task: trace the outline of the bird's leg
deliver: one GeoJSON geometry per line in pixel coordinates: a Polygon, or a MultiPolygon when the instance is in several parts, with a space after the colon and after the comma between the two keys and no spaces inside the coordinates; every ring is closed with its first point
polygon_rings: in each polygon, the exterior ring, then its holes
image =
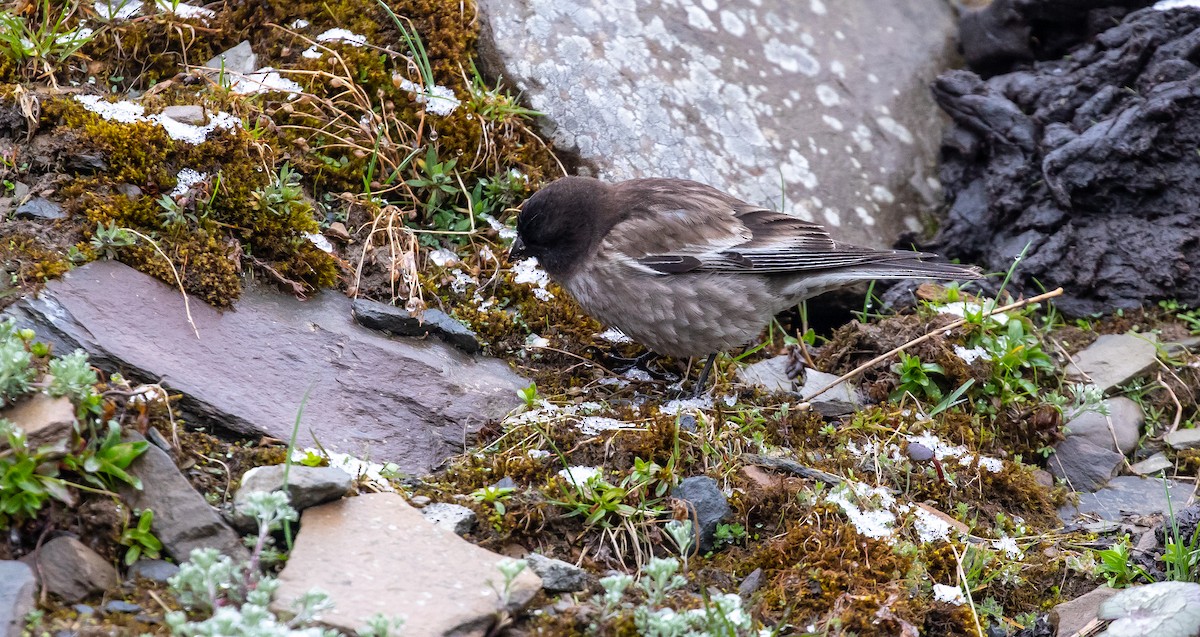
{"type": "Polygon", "coordinates": [[[705,385],[708,377],[714,364],[717,354],[715,352],[709,355],[697,381],[691,398],[698,398],[705,392],[705,385]]]}

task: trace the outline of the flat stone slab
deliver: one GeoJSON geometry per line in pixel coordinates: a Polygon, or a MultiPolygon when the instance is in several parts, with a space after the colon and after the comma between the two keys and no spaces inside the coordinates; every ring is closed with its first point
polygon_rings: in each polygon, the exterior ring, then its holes
{"type": "Polygon", "coordinates": [[[464,440],[488,420],[501,417],[520,403],[516,390],[529,384],[499,360],[475,358],[435,340],[391,339],[353,323],[349,299],[330,291],[306,301],[250,286],[232,310],[221,312],[193,298],[190,304],[199,339],[187,322],[179,290],[114,261],[96,261],[47,284],[39,298],[22,300],[8,309],[22,327],[32,327],[61,353],[80,347],[89,352],[93,365],[159,381],[183,395],[182,408],[214,424],[250,436],[269,436],[287,441],[307,391],[298,442],[301,447],[319,444],[327,449],[400,465],[402,471],[424,474],[461,449],[464,440]]]}
{"type": "Polygon", "coordinates": [[[1192,490],[1190,485],[1168,479],[1166,488],[1162,479],[1145,478],[1137,476],[1119,476],[1109,481],[1105,487],[1093,493],[1080,494],[1078,506],[1069,504],[1059,509],[1059,517],[1068,523],[1078,516],[1089,515],[1112,521],[1121,520],[1126,514],[1143,515],[1160,514],[1167,515],[1169,507],[1175,511],[1182,510],[1188,503],[1192,490]],[[1170,503],[1167,496],[1169,488],[1170,503]]]}
{"type": "Polygon", "coordinates": [[[928,84],[957,57],[954,11],[944,0],[881,2],[870,0],[767,0],[724,4],[709,0],[615,0],[599,4],[537,0],[480,0],[481,56],[488,70],[515,84],[532,107],[546,115],[542,130],[559,148],[579,155],[588,171],[607,181],[646,177],[679,177],[705,182],[758,205],[775,206],[828,225],[836,238],[865,244],[890,245],[904,229],[920,230],[920,215],[940,204],[936,162],[943,123],[929,93],[928,84]]]}
{"type": "Polygon", "coordinates": [[[505,557],[473,545],[448,530],[429,523],[397,493],[380,493],[349,498],[305,510],[290,558],[280,575],[273,609],[285,613],[296,599],[315,587],[329,594],[335,609],[321,613],[321,622],[344,632],[359,630],[375,614],[405,618],[402,634],[426,637],[483,635],[501,609],[517,610],[527,604],[542,586],[541,579],[527,568],[511,583],[506,604],[501,595],[504,579],[497,566],[505,557]]]}
{"type": "Polygon", "coordinates": [[[1155,336],[1148,334],[1128,333],[1102,335],[1094,343],[1075,355],[1073,364],[1068,367],[1070,377],[1080,379],[1087,378],[1105,392],[1125,384],[1146,373],[1157,364],[1157,349],[1155,336]]]}

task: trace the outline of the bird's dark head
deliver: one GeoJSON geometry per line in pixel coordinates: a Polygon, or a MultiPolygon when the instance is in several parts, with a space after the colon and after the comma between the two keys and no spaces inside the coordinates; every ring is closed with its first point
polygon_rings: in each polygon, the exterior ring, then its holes
{"type": "Polygon", "coordinates": [[[518,234],[510,251],[510,258],[536,257],[547,273],[559,280],[569,276],[596,247],[604,234],[615,222],[606,219],[611,213],[606,205],[609,198],[609,186],[596,179],[581,177],[565,177],[545,186],[523,204],[517,223],[518,234]]]}

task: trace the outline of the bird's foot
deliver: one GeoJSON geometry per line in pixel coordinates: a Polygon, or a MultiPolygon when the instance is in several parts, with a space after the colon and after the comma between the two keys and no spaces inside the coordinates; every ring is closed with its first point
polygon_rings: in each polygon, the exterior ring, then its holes
{"type": "Polygon", "coordinates": [[[656,368],[651,364],[659,359],[659,355],[652,351],[646,351],[645,353],[633,358],[619,356],[609,353],[603,353],[604,360],[603,364],[612,371],[621,375],[627,375],[631,372],[636,370],[644,373],[654,380],[668,382],[674,382],[678,380],[678,376],[660,368],[656,368]]]}

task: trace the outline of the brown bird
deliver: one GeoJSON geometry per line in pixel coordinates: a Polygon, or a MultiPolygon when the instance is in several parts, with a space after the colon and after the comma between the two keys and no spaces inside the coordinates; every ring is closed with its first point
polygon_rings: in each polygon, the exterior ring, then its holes
{"type": "Polygon", "coordinates": [[[677,179],[639,179],[610,184],[591,178],[565,177],[541,189],[523,204],[510,254],[514,258],[535,257],[553,280],[566,289],[589,315],[660,354],[676,357],[709,356],[695,388],[699,395],[718,352],[744,345],[756,338],[775,315],[823,292],[872,279],[975,279],[981,275],[975,267],[921,260],[935,255],[910,251],[877,250],[835,242],[821,225],[747,203],[702,183],[677,179]]]}

